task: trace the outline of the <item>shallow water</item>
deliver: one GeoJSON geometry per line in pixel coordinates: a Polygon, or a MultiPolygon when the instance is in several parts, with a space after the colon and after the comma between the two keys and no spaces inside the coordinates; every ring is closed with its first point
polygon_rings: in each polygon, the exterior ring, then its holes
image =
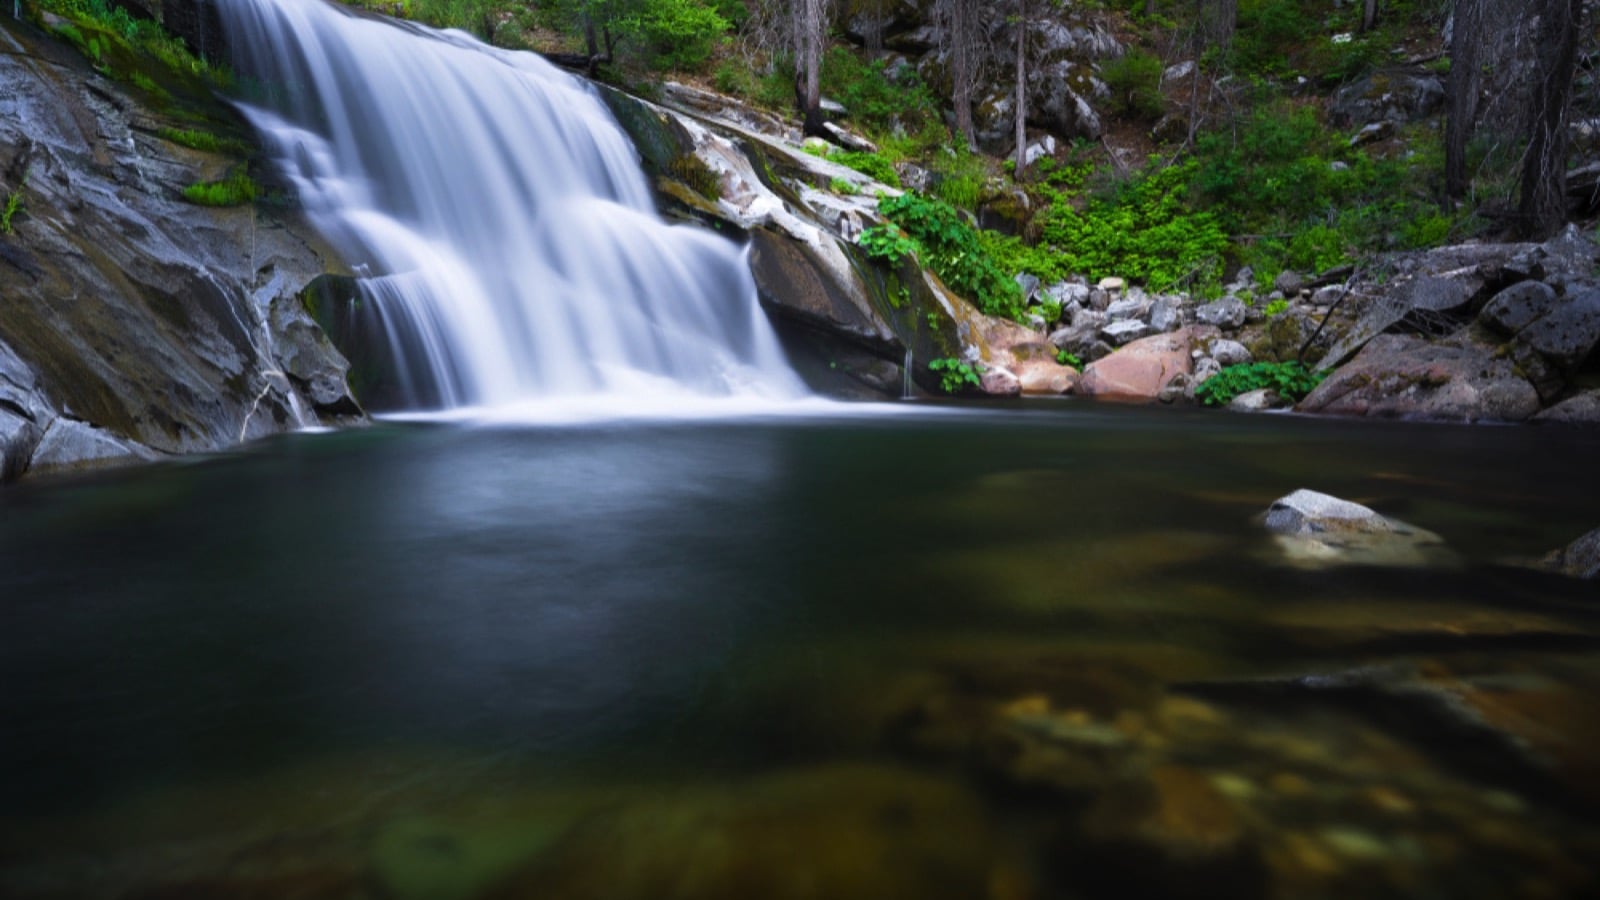
{"type": "Polygon", "coordinates": [[[1570,431],[1401,425],[1040,403],[980,410],[902,405],[892,412],[571,425],[385,423],[366,430],[282,438],[227,456],[8,488],[0,501],[0,897],[717,897],[1474,896],[1582,896],[1600,867],[1595,699],[1600,679],[1600,591],[1516,566],[1600,524],[1600,436],[1570,431]],[[1443,535],[1453,557],[1433,569],[1302,569],[1285,565],[1252,517],[1298,486],[1334,493],[1443,535]]]}

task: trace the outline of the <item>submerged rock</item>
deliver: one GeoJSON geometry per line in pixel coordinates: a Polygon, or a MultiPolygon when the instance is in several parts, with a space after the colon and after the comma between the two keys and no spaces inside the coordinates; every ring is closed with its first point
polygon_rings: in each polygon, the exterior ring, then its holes
{"type": "Polygon", "coordinates": [[[1440,536],[1418,527],[1384,517],[1370,508],[1315,491],[1301,489],[1275,501],[1264,515],[1263,524],[1272,535],[1285,561],[1292,565],[1314,568],[1332,565],[1424,566],[1445,563],[1452,559],[1440,536]]]}
{"type": "Polygon", "coordinates": [[[1600,579],[1600,527],[1576,539],[1566,546],[1547,555],[1541,562],[1542,568],[1576,578],[1585,579],[1600,579]]]}

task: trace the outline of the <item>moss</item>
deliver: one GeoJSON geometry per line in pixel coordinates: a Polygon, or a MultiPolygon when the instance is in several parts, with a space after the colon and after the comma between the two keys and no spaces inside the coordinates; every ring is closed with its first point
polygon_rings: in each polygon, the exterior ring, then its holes
{"type": "Polygon", "coordinates": [[[691,153],[685,153],[673,159],[668,168],[669,174],[685,184],[707,200],[716,201],[720,196],[720,179],[703,160],[691,153]]]}
{"type": "Polygon", "coordinates": [[[260,188],[244,169],[235,171],[226,178],[221,181],[196,183],[184,188],[183,197],[190,202],[201,206],[226,207],[245,205],[254,202],[260,194],[260,188]]]}

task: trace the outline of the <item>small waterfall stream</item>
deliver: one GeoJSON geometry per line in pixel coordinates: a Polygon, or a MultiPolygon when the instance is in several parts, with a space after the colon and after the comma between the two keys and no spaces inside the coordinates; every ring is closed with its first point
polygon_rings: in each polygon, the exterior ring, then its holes
{"type": "Polygon", "coordinates": [[[357,15],[316,0],[241,0],[222,5],[223,20],[246,94],[244,110],[262,134],[315,224],[363,275],[361,309],[388,338],[411,408],[498,406],[546,398],[656,399],[689,396],[795,397],[804,394],[757,303],[753,281],[739,247],[699,229],[667,225],[657,217],[634,149],[590,87],[532,54],[499,51],[456,31],[444,32],[357,15]]]}

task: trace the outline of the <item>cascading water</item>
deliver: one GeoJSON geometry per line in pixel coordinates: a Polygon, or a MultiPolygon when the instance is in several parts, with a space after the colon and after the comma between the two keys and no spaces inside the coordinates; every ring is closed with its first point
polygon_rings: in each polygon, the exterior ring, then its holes
{"type": "Polygon", "coordinates": [[[791,397],[803,394],[756,302],[754,284],[739,248],[712,234],[659,220],[634,150],[591,88],[532,54],[499,51],[456,31],[442,32],[355,15],[317,0],[238,0],[220,5],[236,67],[247,86],[245,112],[264,136],[315,224],[361,272],[362,304],[387,338],[409,407],[499,406],[537,398],[633,398],[689,394],[791,397]]]}

